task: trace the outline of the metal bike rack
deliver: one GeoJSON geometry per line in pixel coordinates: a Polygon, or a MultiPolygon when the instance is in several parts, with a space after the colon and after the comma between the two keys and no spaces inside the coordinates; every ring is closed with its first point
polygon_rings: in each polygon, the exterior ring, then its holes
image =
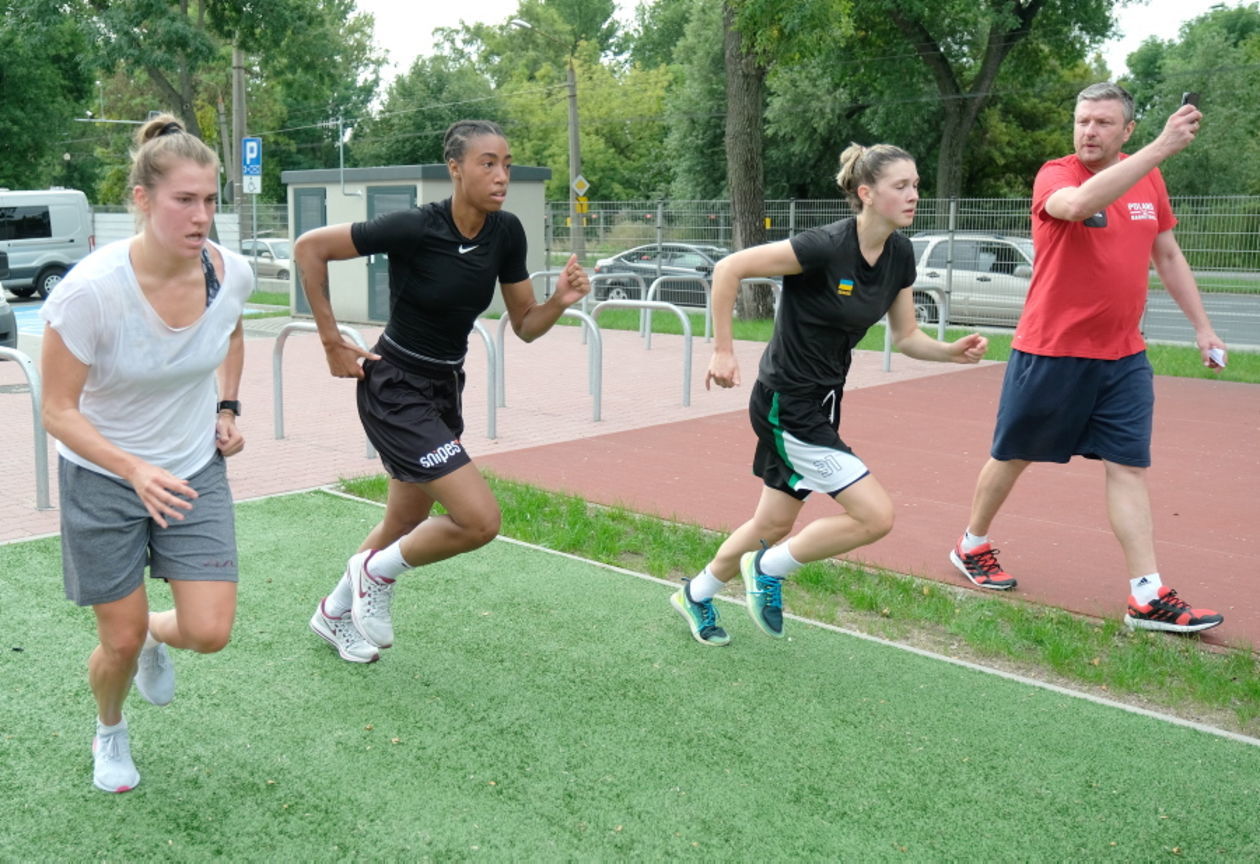
{"type": "MultiPolygon", "coordinates": [[[[285,343],[292,332],[319,332],[315,322],[292,322],[283,326],[277,335],[273,351],[273,393],[274,439],[284,439],[283,398],[283,381],[282,358],[285,343]]],[[[339,332],[363,350],[368,351],[368,346],[359,332],[345,325],[338,324],[339,332]]],[[[374,458],[376,453],[369,440],[366,444],[366,458],[374,458]]]]}
{"type": "MultiPolygon", "coordinates": [[[[602,386],[602,337],[598,325],[592,316],[583,311],[568,307],[561,314],[566,317],[575,317],[582,321],[584,338],[589,331],[591,339],[588,349],[588,390],[594,398],[593,419],[597,422],[601,420],[602,386]]],[[[499,320],[496,335],[497,350],[494,356],[498,359],[495,379],[497,383],[497,405],[506,408],[505,377],[505,331],[510,320],[505,313],[499,320]]],[[[597,310],[602,303],[595,306],[597,310]]]]}
{"type": "Polygon", "coordinates": [[[539,277],[545,279],[544,298],[550,298],[553,278],[557,278],[564,273],[563,269],[545,269],[547,270],[535,271],[529,274],[528,279],[532,282],[539,277]]]}
{"type": "MultiPolygon", "coordinates": [[[[704,291],[705,299],[705,342],[710,341],[712,322],[712,301],[710,283],[704,277],[683,275],[679,276],[670,275],[656,278],[648,290],[646,300],[652,302],[664,302],[655,300],[659,286],[664,282],[698,282],[704,291]]],[[[647,350],[651,348],[651,329],[652,307],[646,307],[646,312],[641,318],[641,334],[644,338],[647,350]]],[[[677,311],[682,311],[674,304],[667,304],[677,311]]]]}
{"type": "Polygon", "coordinates": [[[496,400],[498,373],[497,354],[493,339],[489,333],[479,321],[474,321],[474,330],[481,336],[487,352],[487,436],[492,440],[497,438],[497,423],[496,400]]]}
{"type": "Polygon", "coordinates": [[[47,436],[42,423],[42,392],[40,376],[31,358],[21,350],[0,347],[0,357],[6,357],[17,362],[23,370],[29,386],[32,404],[35,460],[36,490],[36,505],[38,510],[51,510],[48,469],[47,436]]]}
{"type": "MultiPolygon", "coordinates": [[[[292,322],[283,326],[277,336],[273,356],[273,378],[274,384],[273,399],[275,422],[275,439],[284,439],[282,357],[284,343],[292,331],[317,332],[317,326],[312,322],[292,322]]],[[[490,439],[496,438],[496,412],[495,408],[496,354],[491,336],[479,322],[474,322],[474,328],[481,336],[487,350],[487,432],[490,439]]],[[[338,324],[338,331],[364,351],[370,350],[358,331],[345,325],[338,324]]],[[[376,454],[369,440],[366,446],[367,458],[374,458],[376,454]]]]}
{"type": "Polygon", "coordinates": [[[658,301],[634,300],[607,300],[599,303],[591,310],[590,317],[595,320],[604,308],[636,308],[648,310],[672,311],[681,320],[684,340],[683,369],[683,386],[682,405],[690,406],[690,388],[692,357],[692,337],[690,321],[686,313],[678,307],[672,304],[658,301]]]}
{"type": "MultiPolygon", "coordinates": [[[[636,299],[646,299],[647,291],[647,285],[640,275],[632,273],[606,273],[593,275],[590,279],[592,289],[588,297],[584,297],[580,309],[585,313],[589,312],[587,301],[589,297],[595,295],[595,287],[600,281],[612,282],[633,281],[638,289],[638,295],[636,299]]],[[[645,322],[646,310],[640,310],[640,333],[645,332],[645,322]]],[[[584,330],[583,337],[584,345],[586,335],[584,330]]],[[[614,286],[624,288],[628,286],[619,285],[614,286]]],[[[611,298],[607,299],[630,299],[628,298],[611,298]]]]}

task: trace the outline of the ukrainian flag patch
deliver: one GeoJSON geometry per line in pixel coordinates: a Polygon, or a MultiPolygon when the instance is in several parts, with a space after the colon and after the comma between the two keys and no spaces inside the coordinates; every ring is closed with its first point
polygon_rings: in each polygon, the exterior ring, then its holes
{"type": "Polygon", "coordinates": [[[850,296],[853,291],[854,284],[852,280],[841,280],[837,287],[837,294],[840,296],[850,296]]]}

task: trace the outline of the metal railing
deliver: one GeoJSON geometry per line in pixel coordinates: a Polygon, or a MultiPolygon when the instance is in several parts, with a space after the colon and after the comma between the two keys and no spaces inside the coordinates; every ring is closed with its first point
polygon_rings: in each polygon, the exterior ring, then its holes
{"type": "MultiPolygon", "coordinates": [[[[273,351],[273,395],[274,437],[277,441],[284,438],[283,377],[283,356],[284,346],[290,334],[294,332],[318,332],[317,325],[313,322],[302,321],[285,324],[277,334],[273,351]]],[[[369,349],[361,334],[348,326],[338,324],[338,331],[365,352],[369,349]]],[[[366,443],[366,458],[374,458],[376,453],[369,439],[366,443]]]]}
{"type": "Polygon", "coordinates": [[[481,336],[487,352],[487,437],[494,440],[497,436],[496,392],[498,388],[497,382],[499,373],[496,348],[492,337],[479,321],[474,321],[474,330],[481,336]]]}
{"type": "MultiPolygon", "coordinates": [[[[588,351],[588,391],[593,397],[593,420],[597,422],[601,420],[602,408],[602,360],[603,352],[602,337],[597,323],[592,316],[583,311],[569,307],[561,314],[566,317],[575,317],[582,321],[584,342],[588,331],[590,335],[588,351]]],[[[496,331],[495,342],[497,349],[494,354],[496,364],[495,385],[491,391],[497,399],[497,406],[506,408],[505,341],[505,332],[510,320],[505,313],[500,319],[496,331]]]]}
{"type": "MultiPolygon", "coordinates": [[[[645,299],[650,302],[664,302],[656,300],[658,290],[662,288],[665,282],[678,283],[694,282],[699,284],[705,296],[704,313],[704,333],[706,342],[711,341],[712,323],[712,302],[710,282],[702,276],[670,275],[656,278],[649,288],[645,299]]],[[[652,307],[646,307],[641,316],[641,334],[645,340],[645,348],[651,349],[652,323],[652,307]]],[[[675,286],[670,284],[669,289],[674,290],[675,286]]],[[[669,303],[678,311],[676,304],[669,303]]],[[[689,331],[690,324],[688,319],[687,327],[689,331]]]]}
{"type": "Polygon", "coordinates": [[[689,317],[683,310],[673,304],[657,301],[635,300],[606,300],[599,303],[591,310],[590,317],[595,320],[604,308],[634,308],[667,311],[673,312],[679,319],[682,327],[684,344],[683,358],[682,406],[690,406],[690,391],[692,360],[692,335],[689,317]]]}
{"type": "MultiPolygon", "coordinates": [[[[610,297],[605,299],[644,299],[648,288],[641,275],[630,273],[605,273],[592,275],[590,279],[592,288],[591,295],[596,295],[596,285],[602,281],[614,282],[618,284],[610,287],[609,296],[615,288],[626,288],[620,284],[624,281],[632,281],[637,286],[638,292],[636,296],[610,297]]],[[[645,322],[646,310],[640,310],[640,319],[639,326],[641,334],[645,332],[645,322]]],[[[582,311],[589,314],[588,297],[584,297],[581,304],[582,311]]],[[[586,337],[584,332],[583,337],[584,342],[586,337]]]]}
{"type": "Polygon", "coordinates": [[[17,362],[22,369],[27,380],[31,396],[33,421],[36,489],[36,505],[38,510],[51,510],[49,483],[47,443],[47,435],[42,423],[42,392],[41,379],[37,369],[29,356],[20,350],[0,347],[0,357],[6,357],[17,362]]]}

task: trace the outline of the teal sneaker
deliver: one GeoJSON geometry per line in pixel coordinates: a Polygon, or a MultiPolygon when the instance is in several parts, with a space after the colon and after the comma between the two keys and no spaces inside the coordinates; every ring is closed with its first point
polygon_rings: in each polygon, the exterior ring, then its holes
{"type": "Polygon", "coordinates": [[[730,641],[730,637],[723,628],[718,625],[718,612],[712,600],[698,602],[691,599],[688,579],[683,579],[683,585],[671,598],[671,604],[687,621],[693,637],[703,645],[719,647],[727,645],[730,641]]]}
{"type": "Polygon", "coordinates": [[[759,628],[767,635],[778,638],[783,637],[782,592],[782,577],[768,576],[760,571],[759,562],[769,547],[763,542],[763,548],[755,552],[748,552],[741,557],[740,564],[741,575],[744,583],[748,612],[759,628]]]}

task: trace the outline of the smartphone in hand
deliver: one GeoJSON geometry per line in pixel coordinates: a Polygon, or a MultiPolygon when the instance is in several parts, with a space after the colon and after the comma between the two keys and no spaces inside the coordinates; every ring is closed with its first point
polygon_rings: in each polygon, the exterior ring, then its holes
{"type": "Polygon", "coordinates": [[[1199,93],[1191,91],[1192,92],[1183,92],[1181,100],[1180,106],[1191,105],[1197,108],[1199,101],[1199,93]]]}

